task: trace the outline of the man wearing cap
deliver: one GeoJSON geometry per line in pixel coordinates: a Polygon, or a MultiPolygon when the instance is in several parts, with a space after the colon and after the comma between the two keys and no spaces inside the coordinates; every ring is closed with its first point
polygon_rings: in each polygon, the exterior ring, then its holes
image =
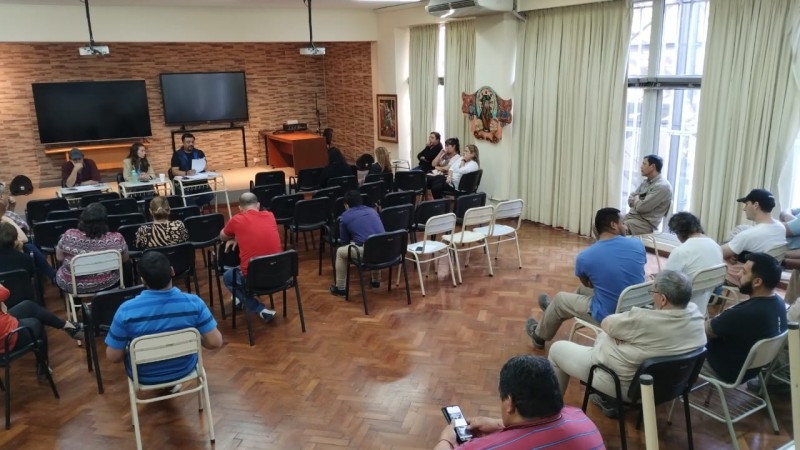
{"type": "Polygon", "coordinates": [[[61,167],[62,175],[62,187],[69,187],[96,184],[100,183],[101,179],[100,173],[94,161],[90,159],[85,159],[81,150],[77,148],[72,148],[69,152],[69,157],[70,161],[65,162],[61,167]]]}
{"type": "Polygon", "coordinates": [[[754,221],[755,225],[738,233],[728,242],[721,246],[723,254],[728,270],[726,281],[734,285],[739,286],[743,270],[743,265],[739,260],[744,252],[752,253],[765,252],[779,245],[786,243],[785,228],[780,222],[772,218],[771,213],[776,204],[775,199],[771,192],[764,189],[754,189],[746,196],[736,200],[744,204],[743,209],[748,220],[754,221]]]}

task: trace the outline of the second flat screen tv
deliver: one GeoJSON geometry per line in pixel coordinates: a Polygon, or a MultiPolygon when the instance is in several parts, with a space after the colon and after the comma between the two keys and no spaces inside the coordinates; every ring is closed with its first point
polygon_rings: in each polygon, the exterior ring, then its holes
{"type": "Polygon", "coordinates": [[[245,121],[249,118],[246,88],[246,81],[244,72],[218,72],[216,73],[164,73],[160,75],[165,121],[166,125],[180,125],[196,123],[225,122],[245,121]]]}

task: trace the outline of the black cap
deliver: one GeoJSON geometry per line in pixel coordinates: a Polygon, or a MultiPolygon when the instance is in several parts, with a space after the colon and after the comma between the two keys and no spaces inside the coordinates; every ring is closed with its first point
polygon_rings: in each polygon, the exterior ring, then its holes
{"type": "Polygon", "coordinates": [[[743,203],[748,202],[759,203],[760,208],[765,211],[769,212],[774,208],[776,204],[774,195],[769,191],[765,189],[753,189],[747,196],[737,199],[737,202],[741,202],[743,203]]]}

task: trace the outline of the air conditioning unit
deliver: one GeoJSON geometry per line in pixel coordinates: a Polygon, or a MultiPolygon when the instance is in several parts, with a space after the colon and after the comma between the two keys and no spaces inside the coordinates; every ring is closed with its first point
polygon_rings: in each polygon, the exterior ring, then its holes
{"type": "Polygon", "coordinates": [[[426,8],[428,13],[441,18],[470,17],[474,16],[494,14],[509,13],[514,12],[515,0],[431,0],[426,8]]]}

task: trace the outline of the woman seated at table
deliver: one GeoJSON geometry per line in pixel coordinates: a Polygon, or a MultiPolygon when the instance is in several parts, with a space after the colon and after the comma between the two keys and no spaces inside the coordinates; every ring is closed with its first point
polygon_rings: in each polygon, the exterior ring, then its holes
{"type": "MultiPolygon", "coordinates": [[[[144,144],[140,143],[134,143],[130,148],[128,157],[123,160],[123,167],[122,174],[125,182],[147,182],[155,179],[156,177],[153,167],[150,165],[146,155],[146,148],[144,144]]],[[[137,187],[126,189],[130,192],[134,192],[136,197],[152,197],[155,193],[154,188],[149,185],[145,186],[137,187]]]]}
{"type": "Polygon", "coordinates": [[[320,182],[321,187],[326,187],[329,179],[338,177],[355,175],[339,149],[335,147],[328,148],[328,165],[323,170],[320,182]]]}
{"type": "Polygon", "coordinates": [[[170,206],[166,197],[158,196],[151,200],[149,208],[153,219],[152,223],[142,225],[136,232],[135,243],[137,249],[143,249],[168,246],[182,243],[188,241],[188,232],[183,222],[179,220],[169,220],[170,216],[170,206]]]}
{"type": "MultiPolygon", "coordinates": [[[[83,210],[80,217],[77,229],[69,229],[61,237],[56,247],[56,259],[63,263],[56,274],[56,283],[63,291],[72,292],[72,281],[70,269],[70,263],[73,257],[87,253],[108,250],[116,250],[120,252],[124,263],[129,259],[128,250],[125,240],[120,233],[109,231],[107,221],[107,210],[101,203],[92,203],[83,210]]],[[[97,292],[118,285],[120,274],[117,270],[103,273],[77,277],[77,293],[81,294],[97,292]]]]}
{"type": "Polygon", "coordinates": [[[431,192],[434,199],[442,199],[445,193],[458,191],[461,177],[465,174],[480,170],[479,161],[479,153],[478,148],[471,144],[466,146],[460,162],[456,163],[456,167],[451,167],[447,174],[446,178],[437,177],[438,181],[435,179],[431,186],[431,192]]]}
{"type": "Polygon", "coordinates": [[[371,165],[369,170],[369,174],[376,174],[391,173],[392,171],[391,162],[388,150],[384,147],[377,147],[375,150],[375,162],[371,165]]]}

